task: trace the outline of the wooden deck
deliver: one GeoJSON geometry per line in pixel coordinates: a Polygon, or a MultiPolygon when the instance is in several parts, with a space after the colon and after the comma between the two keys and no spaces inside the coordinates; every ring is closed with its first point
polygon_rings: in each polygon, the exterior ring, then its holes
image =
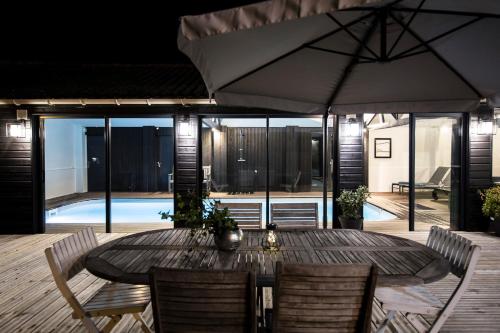
{"type": "MultiPolygon", "coordinates": [[[[24,236],[16,235],[0,235],[0,309],[0,332],[86,332],[80,322],[71,318],[71,310],[56,288],[42,250],[68,234],[45,234],[24,236]]],[[[500,238],[481,233],[459,233],[483,247],[482,256],[469,289],[458,305],[452,317],[447,320],[441,332],[500,332],[500,238]]],[[[79,299],[83,300],[89,297],[105,282],[84,271],[70,281],[70,285],[79,299]]],[[[441,299],[446,300],[457,283],[457,279],[453,275],[429,286],[441,299]]],[[[113,332],[140,332],[140,329],[131,317],[123,320],[113,332]]],[[[398,316],[394,326],[390,327],[393,332],[414,332],[412,326],[404,319],[398,316]]],[[[395,232],[391,234],[423,242],[427,239],[427,232],[395,232]]],[[[99,242],[105,242],[125,234],[118,233],[112,234],[99,234],[99,242]]],[[[382,315],[380,308],[375,303],[373,321],[379,319],[382,315]]],[[[152,317],[150,307],[145,314],[146,321],[152,326],[152,317]]]]}

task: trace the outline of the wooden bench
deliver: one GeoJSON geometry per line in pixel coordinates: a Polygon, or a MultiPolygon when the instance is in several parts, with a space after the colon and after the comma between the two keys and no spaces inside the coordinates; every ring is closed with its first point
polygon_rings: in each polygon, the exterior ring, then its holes
{"type": "Polygon", "coordinates": [[[277,225],[279,229],[313,229],[317,228],[318,222],[318,203],[271,203],[271,222],[277,225]]]}
{"type": "Polygon", "coordinates": [[[96,325],[91,318],[96,317],[109,317],[110,320],[103,329],[102,332],[110,332],[125,314],[131,314],[141,325],[143,332],[152,332],[140,314],[146,309],[150,301],[149,286],[117,283],[107,283],[88,300],[84,304],[80,303],[67,284],[68,281],[83,270],[83,261],[87,253],[98,245],[97,237],[91,228],[85,228],[77,233],[54,243],[52,247],[46,249],[45,253],[57,287],[73,310],[73,318],[81,320],[88,331],[92,333],[100,332],[96,325]]]}
{"type": "Polygon", "coordinates": [[[377,288],[376,293],[376,297],[380,302],[383,310],[387,311],[387,315],[382,325],[378,328],[377,332],[384,332],[390,322],[394,317],[397,311],[402,312],[406,317],[415,327],[420,332],[424,332],[437,333],[445,322],[448,317],[452,314],[453,310],[465,292],[473,275],[474,270],[480,255],[480,247],[476,245],[472,245],[470,240],[464,238],[448,230],[447,231],[434,225],[431,229],[426,245],[436,251],[440,253],[448,260],[451,265],[451,272],[461,280],[447,302],[443,304],[440,299],[433,294],[423,286],[385,288],[377,288]],[[434,315],[436,318],[428,330],[417,318],[418,314],[423,315],[434,315]]]}
{"type": "Polygon", "coordinates": [[[236,221],[241,229],[261,229],[262,213],[262,203],[232,203],[224,202],[218,204],[216,208],[221,209],[227,208],[229,212],[231,217],[236,221]]]}

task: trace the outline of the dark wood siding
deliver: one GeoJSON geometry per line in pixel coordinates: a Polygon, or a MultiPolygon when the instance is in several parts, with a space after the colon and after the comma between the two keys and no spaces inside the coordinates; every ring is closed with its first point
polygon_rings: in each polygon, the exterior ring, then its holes
{"type": "MultiPolygon", "coordinates": [[[[157,128],[150,126],[142,127],[111,127],[111,191],[138,191],[143,192],[168,191],[168,174],[172,173],[173,163],[173,128],[157,128]]],[[[93,157],[98,157],[101,162],[105,160],[103,128],[97,127],[90,127],[86,129],[87,137],[87,160],[91,161],[93,157]]],[[[88,183],[89,191],[105,191],[105,163],[91,163],[88,172],[88,183]]]]}
{"type": "MultiPolygon", "coordinates": [[[[175,136],[175,151],[174,180],[174,189],[175,195],[180,194],[184,194],[190,191],[194,191],[198,192],[200,189],[199,185],[201,182],[200,177],[202,177],[201,170],[201,156],[198,148],[199,146],[198,138],[199,122],[198,117],[192,116],[184,121],[183,116],[174,116],[175,136]],[[190,130],[189,136],[181,132],[181,122],[189,122],[190,130]]],[[[175,224],[174,227],[183,227],[184,225],[175,224]]],[[[175,198],[176,205],[177,207],[177,199],[175,198]]]]}
{"type": "MultiPolygon", "coordinates": [[[[488,219],[482,215],[481,208],[482,202],[479,194],[479,190],[489,188],[492,184],[492,135],[481,135],[473,134],[469,132],[469,138],[467,156],[467,162],[468,166],[466,175],[467,181],[467,186],[465,196],[466,206],[465,229],[470,231],[481,230],[487,230],[489,225],[488,219]]],[[[477,113],[473,113],[469,116],[473,119],[477,119],[477,113]]],[[[493,112],[481,107],[479,112],[493,112]]]]}
{"type": "MultiPolygon", "coordinates": [[[[338,185],[340,190],[345,189],[354,189],[365,183],[364,164],[364,157],[363,136],[353,137],[342,136],[342,131],[339,137],[339,154],[338,169],[339,181],[338,185]]],[[[339,121],[340,127],[347,122],[346,117],[344,116],[340,116],[339,121]]],[[[357,121],[362,124],[363,119],[361,114],[357,116],[357,121]]]]}
{"type": "Polygon", "coordinates": [[[0,233],[33,233],[37,232],[33,217],[33,195],[31,145],[31,138],[30,134],[31,130],[30,121],[26,125],[27,138],[11,138],[6,136],[6,123],[16,122],[16,110],[8,109],[10,110],[0,110],[0,199],[2,208],[0,222],[0,233]]]}

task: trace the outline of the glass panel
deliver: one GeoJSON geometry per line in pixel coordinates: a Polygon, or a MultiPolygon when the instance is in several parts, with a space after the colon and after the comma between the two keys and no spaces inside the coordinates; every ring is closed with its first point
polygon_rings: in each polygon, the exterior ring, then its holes
{"type": "Polygon", "coordinates": [[[427,229],[432,225],[438,225],[442,227],[448,227],[457,228],[459,212],[459,198],[461,147],[461,118],[449,117],[417,117],[416,122],[415,139],[415,230],[422,230],[427,229]]]}
{"type": "Polygon", "coordinates": [[[493,182],[500,186],[500,109],[495,109],[495,114],[494,112],[495,117],[493,133],[492,139],[492,152],[493,156],[492,157],[493,161],[492,162],[492,172],[493,182]]]}
{"type": "Polygon", "coordinates": [[[333,186],[334,182],[333,175],[335,168],[334,162],[334,158],[335,130],[335,118],[333,115],[329,115],[327,121],[327,155],[326,157],[328,162],[327,165],[326,175],[327,185],[327,228],[333,228],[333,217],[335,213],[334,211],[333,194],[334,187],[333,186]]]}
{"type": "Polygon", "coordinates": [[[219,200],[228,207],[239,224],[243,228],[261,228],[265,227],[266,209],[266,118],[204,118],[202,128],[202,161],[204,177],[203,185],[206,190],[210,192],[210,198],[219,200]],[[238,216],[234,215],[238,212],[238,216]]]}
{"type": "Polygon", "coordinates": [[[364,207],[364,229],[368,231],[372,228],[394,230],[408,230],[409,206],[408,192],[409,188],[409,114],[364,114],[365,136],[368,147],[367,155],[365,158],[368,164],[368,187],[371,195],[364,207]]]}
{"type": "Polygon", "coordinates": [[[321,117],[309,118],[271,118],[269,124],[269,174],[270,206],[270,222],[278,224],[278,228],[316,226],[323,227],[323,184],[324,178],[322,165],[324,156],[322,147],[323,143],[322,121],[321,117]]]}
{"type": "Polygon", "coordinates": [[[45,191],[45,210],[46,228],[49,233],[51,229],[65,232],[73,232],[78,229],[88,226],[97,227],[95,231],[104,232],[105,220],[105,158],[104,119],[44,119],[44,136],[45,140],[44,153],[45,191]]]}
{"type": "Polygon", "coordinates": [[[170,220],[161,220],[160,211],[173,213],[173,151],[174,143],[172,118],[114,118],[110,120],[111,130],[111,188],[112,192],[111,215],[113,233],[128,230],[138,231],[159,228],[174,227],[170,220]]]}

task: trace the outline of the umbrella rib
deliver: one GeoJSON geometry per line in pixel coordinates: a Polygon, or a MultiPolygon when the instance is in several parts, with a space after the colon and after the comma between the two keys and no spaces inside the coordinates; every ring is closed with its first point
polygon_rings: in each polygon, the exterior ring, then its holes
{"type": "Polygon", "coordinates": [[[400,57],[405,55],[410,52],[418,49],[423,46],[428,45],[433,42],[444,37],[449,35],[470,25],[477,22],[483,18],[481,17],[477,17],[464,23],[450,30],[440,34],[426,41],[422,42],[420,42],[420,44],[403,51],[393,57],[396,59],[400,57]]]}
{"type": "Polygon", "coordinates": [[[500,19],[500,14],[496,14],[476,12],[454,11],[450,10],[428,9],[424,9],[396,7],[392,7],[391,10],[401,12],[415,12],[427,14],[438,14],[442,15],[463,16],[467,16],[487,18],[491,18],[500,19]]]}
{"type": "Polygon", "coordinates": [[[359,43],[361,43],[365,49],[369,52],[370,52],[377,60],[379,56],[365,44],[362,44],[362,41],[353,33],[338,20],[330,13],[325,14],[339,26],[354,39],[359,43]]]}
{"type": "Polygon", "coordinates": [[[379,21],[378,15],[373,21],[371,25],[364,35],[353,56],[348,64],[344,69],[343,73],[331,96],[328,101],[327,107],[331,107],[333,103],[341,89],[344,83],[352,71],[353,67],[357,64],[359,56],[363,49],[363,44],[367,43],[375,31],[379,21]]]}
{"type": "Polygon", "coordinates": [[[388,53],[388,54],[389,59],[393,51],[405,33],[407,29],[410,25],[418,12],[418,8],[419,9],[422,7],[426,0],[422,0],[419,4],[416,11],[413,12],[408,22],[407,22],[398,36],[395,41],[388,53]]]}
{"type": "MultiPolygon", "coordinates": [[[[244,74],[243,74],[218,88],[218,91],[222,90],[235,83],[263,69],[303,49],[343,30],[339,27],[312,40],[303,44],[280,56],[244,74]]],[[[348,27],[358,23],[367,18],[374,15],[374,12],[371,12],[358,18],[352,21],[344,26],[348,27]]]]}
{"type": "MultiPolygon", "coordinates": [[[[351,53],[334,50],[329,49],[310,45],[305,47],[315,50],[332,53],[341,55],[350,56],[355,56],[355,55],[351,53]]],[[[373,61],[377,61],[377,59],[369,57],[358,55],[359,58],[362,59],[373,61]]]]}
{"type": "MultiPolygon", "coordinates": [[[[396,56],[390,58],[390,61],[398,60],[413,56],[415,56],[421,54],[430,52],[430,50],[426,48],[425,50],[418,51],[411,53],[399,56],[400,55],[396,56]]],[[[424,45],[419,45],[422,46],[424,45]]]]}
{"type": "MultiPolygon", "coordinates": [[[[407,29],[409,33],[421,43],[440,61],[472,90],[476,94],[478,98],[482,98],[481,93],[461,74],[452,66],[432,47],[428,44],[412,29],[409,26],[407,29]]],[[[389,10],[389,15],[400,25],[402,26],[402,22],[389,10]]]]}

